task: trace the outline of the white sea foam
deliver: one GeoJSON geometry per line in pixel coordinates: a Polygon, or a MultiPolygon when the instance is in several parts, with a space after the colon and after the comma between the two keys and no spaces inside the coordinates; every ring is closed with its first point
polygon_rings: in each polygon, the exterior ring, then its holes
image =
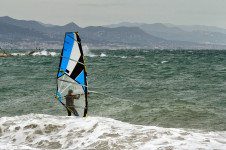
{"type": "Polygon", "coordinates": [[[107,55],[103,53],[100,54],[102,55],[97,55],[93,53],[92,54],[92,49],[91,51],[87,45],[85,45],[84,44],[83,49],[84,56],[93,57],[106,57],[107,55]]]}
{"type": "Polygon", "coordinates": [[[129,57],[125,56],[121,56],[115,55],[111,57],[119,58],[123,58],[124,59],[129,57]]]}
{"type": "Polygon", "coordinates": [[[103,53],[99,54],[101,55],[95,55],[93,54],[88,56],[91,57],[106,57],[107,55],[103,53]]]}
{"type": "Polygon", "coordinates": [[[87,45],[85,45],[84,47],[83,45],[83,50],[84,56],[93,57],[106,57],[107,55],[103,53],[99,54],[101,55],[97,55],[93,53],[92,53],[91,49],[90,51],[87,45]]]}
{"type": "Polygon", "coordinates": [[[36,56],[58,56],[59,54],[55,52],[49,52],[45,50],[43,50],[41,51],[35,52],[31,55],[36,56]]]}
{"type": "Polygon", "coordinates": [[[167,61],[161,61],[162,64],[169,62],[167,61]]]}
{"type": "Polygon", "coordinates": [[[190,130],[169,128],[164,128],[152,126],[147,126],[135,125],[123,122],[108,118],[98,117],[77,118],[73,116],[69,117],[61,116],[56,116],[37,114],[30,114],[28,115],[9,117],[4,117],[0,118],[0,149],[142,149],[184,149],[217,149],[221,150],[225,149],[226,143],[226,132],[205,132],[197,130],[190,130]]]}
{"type": "MultiPolygon", "coordinates": [[[[41,51],[37,51],[30,55],[37,56],[58,56],[59,54],[60,53],[45,51],[47,50],[43,50],[41,51]]],[[[23,56],[29,54],[27,53],[13,53],[10,55],[17,56],[23,56]]]]}
{"type": "Polygon", "coordinates": [[[146,58],[143,56],[136,56],[133,58],[146,58]]]}
{"type": "Polygon", "coordinates": [[[103,53],[102,52],[100,56],[102,57],[106,57],[107,55],[103,53]]]}
{"type": "Polygon", "coordinates": [[[96,55],[92,53],[87,45],[84,45],[82,49],[83,49],[84,56],[95,57],[96,55]]]}
{"type": "Polygon", "coordinates": [[[10,55],[17,56],[22,56],[26,54],[27,53],[13,53],[10,55]]]}
{"type": "Polygon", "coordinates": [[[48,53],[52,56],[57,56],[61,54],[54,52],[50,52],[48,53]]]}

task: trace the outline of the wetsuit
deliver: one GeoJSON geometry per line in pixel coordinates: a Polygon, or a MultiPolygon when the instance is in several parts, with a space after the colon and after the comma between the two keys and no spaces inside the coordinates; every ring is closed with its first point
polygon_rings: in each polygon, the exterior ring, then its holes
{"type": "MultiPolygon", "coordinates": [[[[78,114],[75,108],[74,103],[74,99],[79,99],[80,96],[78,95],[67,95],[66,98],[66,106],[71,109],[74,113],[78,114]]],[[[71,112],[68,110],[67,109],[68,115],[69,116],[71,116],[71,112]]]]}

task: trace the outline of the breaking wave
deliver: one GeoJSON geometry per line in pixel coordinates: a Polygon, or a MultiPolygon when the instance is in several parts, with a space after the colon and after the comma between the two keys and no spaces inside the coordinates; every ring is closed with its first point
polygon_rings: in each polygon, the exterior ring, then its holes
{"type": "Polygon", "coordinates": [[[60,54],[61,53],[51,52],[48,51],[44,50],[39,52],[35,52],[31,55],[36,56],[59,56],[60,54]]]}
{"type": "Polygon", "coordinates": [[[62,116],[56,116],[40,114],[31,114],[27,115],[10,117],[4,117],[0,118],[0,149],[142,149],[196,149],[224,149],[226,145],[226,132],[206,132],[198,130],[192,130],[169,128],[165,128],[153,126],[149,126],[135,125],[123,122],[108,118],[98,117],[93,117],[81,118],[62,116]]]}
{"type": "Polygon", "coordinates": [[[38,56],[59,56],[60,54],[60,53],[48,51],[47,50],[44,50],[40,51],[33,51],[26,53],[13,53],[10,55],[17,56],[23,56],[27,55],[38,56]]]}
{"type": "Polygon", "coordinates": [[[85,55],[85,56],[94,57],[106,57],[107,55],[103,53],[99,54],[101,55],[92,54],[94,53],[89,53],[89,55],[85,55]]]}

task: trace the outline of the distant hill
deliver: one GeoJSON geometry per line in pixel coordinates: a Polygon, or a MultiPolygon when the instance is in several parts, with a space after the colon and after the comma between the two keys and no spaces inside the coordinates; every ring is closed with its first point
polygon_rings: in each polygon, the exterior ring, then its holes
{"type": "Polygon", "coordinates": [[[167,26],[171,26],[171,27],[175,26],[180,28],[181,29],[185,31],[204,31],[213,32],[217,32],[221,33],[226,34],[226,29],[222,28],[220,28],[213,26],[196,25],[179,25],[165,24],[167,26]]]}
{"type": "Polygon", "coordinates": [[[224,34],[224,29],[214,31],[212,27],[211,29],[213,30],[208,31],[208,27],[204,26],[202,27],[204,28],[195,28],[195,26],[193,27],[188,28],[188,26],[172,26],[170,27],[163,24],[144,24],[140,26],[141,29],[146,32],[155,36],[169,40],[178,40],[183,41],[196,42],[202,44],[220,44],[225,43],[226,45],[226,34],[224,34]],[[217,32],[217,31],[221,31],[222,32],[217,32]]]}
{"type": "Polygon", "coordinates": [[[93,26],[82,28],[72,22],[63,26],[53,25],[49,24],[45,24],[35,21],[17,20],[6,16],[4,17],[0,17],[0,47],[5,48],[9,48],[10,43],[13,43],[15,48],[34,48],[38,47],[45,48],[61,49],[62,47],[65,32],[73,32],[78,31],[81,37],[83,45],[88,45],[91,49],[100,48],[113,48],[117,49],[134,48],[157,49],[192,49],[196,48],[200,49],[207,48],[220,48],[225,47],[219,44],[224,42],[224,39],[226,39],[225,34],[217,32],[210,32],[197,31],[193,33],[193,31],[186,31],[182,28],[186,27],[179,27],[170,25],[158,24],[139,24],[123,23],[118,25],[114,25],[106,27],[100,26],[93,26]],[[212,36],[219,37],[213,40],[212,36]],[[207,41],[210,43],[205,43],[207,41]]]}
{"type": "Polygon", "coordinates": [[[104,27],[90,27],[82,28],[74,23],[70,23],[63,26],[51,25],[46,25],[42,23],[36,21],[32,21],[18,20],[8,17],[0,17],[0,22],[1,26],[0,31],[0,42],[7,42],[13,41],[15,47],[22,47],[27,48],[30,42],[29,48],[43,46],[50,48],[54,45],[54,49],[58,44],[58,48],[62,48],[63,41],[65,32],[70,32],[79,31],[82,40],[84,44],[89,45],[93,48],[97,47],[99,48],[103,47],[104,48],[117,48],[140,47],[149,47],[151,48],[155,46],[159,43],[165,43],[168,41],[148,34],[136,27],[120,27],[115,29],[104,27]]]}
{"type": "Polygon", "coordinates": [[[48,41],[52,39],[50,38],[46,35],[41,32],[27,28],[25,28],[15,25],[4,23],[0,21],[0,40],[1,42],[5,42],[14,41],[14,42],[21,41],[28,41],[32,40],[34,41],[38,40],[39,41],[48,40],[48,41]]]}
{"type": "Polygon", "coordinates": [[[105,26],[108,27],[117,27],[121,26],[128,27],[138,27],[144,31],[145,32],[154,36],[167,40],[182,41],[193,42],[201,44],[225,45],[226,45],[226,29],[211,26],[193,25],[190,26],[186,25],[176,25],[168,24],[156,23],[152,24],[136,23],[132,23],[124,22],[122,23],[105,26]]]}

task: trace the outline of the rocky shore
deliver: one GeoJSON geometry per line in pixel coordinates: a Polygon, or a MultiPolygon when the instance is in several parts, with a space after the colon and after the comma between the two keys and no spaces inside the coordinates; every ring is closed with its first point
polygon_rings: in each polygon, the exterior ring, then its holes
{"type": "MultiPolygon", "coordinates": [[[[14,54],[1,53],[0,52],[0,57],[5,57],[18,56],[24,56],[20,54],[12,55],[14,54]]],[[[31,55],[36,51],[32,51],[30,52],[23,55],[31,55]]]]}

